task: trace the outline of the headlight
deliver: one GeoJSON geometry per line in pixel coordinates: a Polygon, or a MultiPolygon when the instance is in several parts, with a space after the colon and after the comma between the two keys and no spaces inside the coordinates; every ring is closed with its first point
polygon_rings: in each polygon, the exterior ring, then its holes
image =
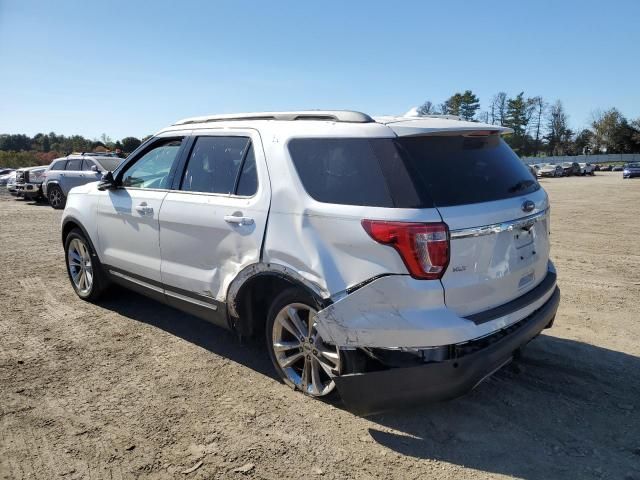
{"type": "Polygon", "coordinates": [[[626,169],[622,171],[624,172],[622,173],[626,174],[630,173],[630,171],[626,169]]]}

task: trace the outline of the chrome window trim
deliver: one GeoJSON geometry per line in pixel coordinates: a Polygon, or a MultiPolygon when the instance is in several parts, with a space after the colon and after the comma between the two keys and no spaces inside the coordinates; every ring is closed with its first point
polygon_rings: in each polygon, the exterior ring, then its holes
{"type": "Polygon", "coordinates": [[[499,233],[505,231],[511,231],[518,228],[528,227],[546,218],[548,214],[548,209],[547,209],[532,215],[509,221],[489,225],[453,230],[450,231],[450,239],[458,239],[483,236],[486,235],[499,233]]]}

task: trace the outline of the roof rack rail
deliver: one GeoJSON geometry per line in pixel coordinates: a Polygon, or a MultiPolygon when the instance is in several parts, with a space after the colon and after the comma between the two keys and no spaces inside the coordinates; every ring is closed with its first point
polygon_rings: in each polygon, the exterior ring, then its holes
{"type": "Polygon", "coordinates": [[[66,157],[70,157],[74,156],[81,157],[85,156],[98,157],[116,157],[120,158],[117,153],[113,152],[72,152],[67,155],[64,156],[66,157]]]}
{"type": "Polygon", "coordinates": [[[182,125],[196,123],[201,123],[223,121],[252,120],[279,120],[283,121],[306,120],[319,120],[352,123],[370,123],[375,121],[368,115],[357,111],[339,110],[306,110],[304,111],[270,112],[262,112],[212,115],[197,117],[186,118],[175,123],[172,125],[182,125]]]}

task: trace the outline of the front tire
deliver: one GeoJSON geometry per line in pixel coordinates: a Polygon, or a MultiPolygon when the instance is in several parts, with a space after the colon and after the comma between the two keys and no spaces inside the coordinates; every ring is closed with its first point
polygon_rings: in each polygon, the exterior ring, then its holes
{"type": "Polygon", "coordinates": [[[307,294],[296,288],[286,290],[276,297],[268,313],[266,329],[266,339],[268,352],[276,371],[284,383],[312,397],[327,397],[335,391],[334,377],[341,373],[341,356],[338,348],[324,341],[316,329],[315,315],[319,309],[319,305],[307,294]]]}
{"type": "Polygon", "coordinates": [[[50,205],[55,209],[63,209],[66,202],[66,198],[60,187],[54,184],[48,187],[48,200],[50,205]]]}
{"type": "Polygon", "coordinates": [[[81,299],[92,302],[97,301],[103,294],[109,283],[104,272],[97,256],[93,250],[91,245],[84,235],[82,231],[78,229],[74,229],[67,236],[65,240],[65,256],[67,271],[70,280],[75,292],[81,299]]]}

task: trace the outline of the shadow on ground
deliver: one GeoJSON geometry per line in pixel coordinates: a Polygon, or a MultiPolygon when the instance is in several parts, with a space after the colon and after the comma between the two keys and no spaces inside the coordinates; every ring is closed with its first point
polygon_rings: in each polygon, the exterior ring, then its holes
{"type": "MultiPolygon", "coordinates": [[[[438,460],[486,472],[534,480],[554,478],[605,478],[640,479],[640,361],[637,357],[579,342],[543,335],[529,344],[520,360],[497,373],[463,399],[368,417],[370,437],[373,441],[402,455],[419,459],[438,460]]],[[[208,323],[127,291],[122,297],[115,295],[100,305],[137,321],[151,325],[270,377],[276,378],[261,340],[240,342],[236,336],[208,323]]]]}
{"type": "Polygon", "coordinates": [[[207,350],[250,368],[255,371],[271,378],[277,378],[273,370],[267,353],[261,339],[241,339],[231,332],[205,321],[172,308],[133,292],[115,286],[105,300],[100,302],[100,306],[137,321],[153,326],[207,350]]]}

